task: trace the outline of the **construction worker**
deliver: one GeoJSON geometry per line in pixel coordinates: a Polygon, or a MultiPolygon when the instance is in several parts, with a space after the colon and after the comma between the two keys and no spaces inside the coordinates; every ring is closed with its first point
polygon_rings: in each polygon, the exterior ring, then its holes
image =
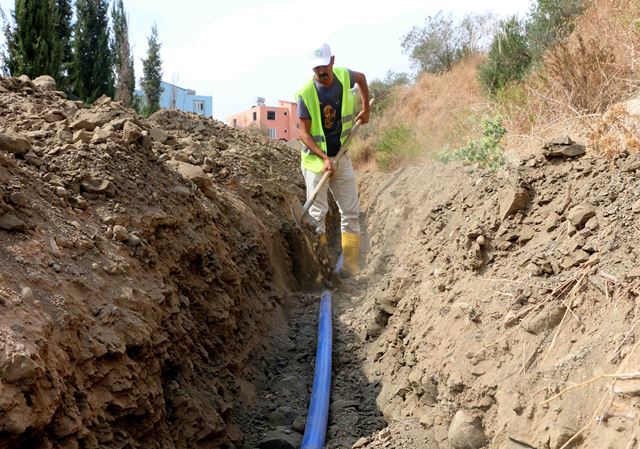
{"type": "Polygon", "coordinates": [[[343,272],[348,275],[354,275],[359,271],[358,260],[360,245],[359,203],[355,174],[348,153],[344,155],[338,164],[334,164],[334,159],[358,118],[364,123],[368,123],[370,114],[368,85],[364,74],[344,68],[334,67],[335,58],[332,54],[329,45],[324,44],[312,52],[309,65],[315,75],[296,93],[298,116],[300,120],[300,139],[304,145],[301,154],[301,166],[306,185],[307,199],[320,181],[325,171],[332,174],[327,185],[318,193],[308,213],[314,219],[321,244],[327,244],[325,218],[328,211],[327,189],[330,189],[339,209],[341,217],[342,246],[344,263],[343,272]],[[357,84],[363,108],[354,120],[354,96],[351,89],[357,84]]]}

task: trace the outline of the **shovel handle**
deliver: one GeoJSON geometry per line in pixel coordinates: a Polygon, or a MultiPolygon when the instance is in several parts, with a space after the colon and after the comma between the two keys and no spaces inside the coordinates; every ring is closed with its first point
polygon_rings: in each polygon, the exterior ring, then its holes
{"type": "MultiPolygon", "coordinates": [[[[331,172],[325,172],[319,183],[318,183],[303,206],[301,215],[302,217],[306,214],[313,203],[318,193],[323,187],[331,176],[331,172]]],[[[353,135],[362,124],[361,119],[358,119],[352,128],[351,128],[350,132],[345,141],[341,146],[341,148],[335,158],[333,163],[337,165],[341,159],[348,150],[347,145],[353,135]]],[[[369,102],[370,107],[373,103],[374,99],[372,97],[369,102]]]]}

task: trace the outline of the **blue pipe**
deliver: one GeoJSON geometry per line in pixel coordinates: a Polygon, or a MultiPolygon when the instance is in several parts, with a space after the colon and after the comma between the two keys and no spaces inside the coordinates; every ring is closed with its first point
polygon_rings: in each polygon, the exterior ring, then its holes
{"type": "Polygon", "coordinates": [[[332,317],[331,304],[332,300],[330,291],[326,290],[321,294],[318,330],[318,339],[314,377],[308,415],[301,449],[323,449],[328,421],[331,387],[332,355],[332,317]]]}

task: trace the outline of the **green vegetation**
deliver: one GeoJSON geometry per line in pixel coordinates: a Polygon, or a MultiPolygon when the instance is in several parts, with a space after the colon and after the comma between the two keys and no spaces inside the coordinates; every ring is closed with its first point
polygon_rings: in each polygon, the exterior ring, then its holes
{"type": "Polygon", "coordinates": [[[109,28],[109,0],[20,0],[16,0],[14,9],[9,14],[8,18],[0,8],[0,17],[6,44],[0,51],[0,73],[9,76],[26,75],[33,79],[41,75],[50,75],[55,79],[58,88],[65,91],[70,97],[90,103],[104,94],[130,105],[134,104],[133,92],[135,84],[133,57],[129,43],[127,16],[122,0],[114,0],[110,17],[114,29],[109,28]],[[73,19],[75,10],[75,24],[73,19]]]}
{"type": "Polygon", "coordinates": [[[391,169],[398,165],[401,161],[415,159],[420,152],[420,148],[413,129],[405,124],[400,124],[385,131],[376,146],[376,160],[378,164],[382,169],[387,170],[391,169]]]}
{"type": "Polygon", "coordinates": [[[70,26],[68,17],[63,9],[66,3],[61,1],[61,7],[59,7],[55,0],[16,0],[15,9],[12,13],[13,24],[5,20],[4,31],[6,40],[6,53],[3,57],[6,67],[4,71],[13,74],[25,74],[32,78],[44,74],[48,74],[59,80],[64,76],[64,66],[69,36],[67,32],[70,26]]]}
{"type": "Polygon", "coordinates": [[[151,34],[148,38],[148,48],[147,57],[143,62],[143,77],[141,81],[142,86],[145,96],[145,105],[143,111],[143,115],[148,116],[160,109],[159,101],[161,93],[162,63],[160,57],[160,44],[158,40],[157,26],[154,24],[152,27],[151,34]]]}
{"type": "Polygon", "coordinates": [[[534,64],[539,63],[545,51],[550,48],[560,39],[572,31],[575,18],[588,6],[588,0],[539,0],[534,3],[528,16],[525,20],[521,21],[514,17],[502,22],[494,36],[488,54],[488,59],[480,68],[479,76],[482,84],[491,94],[496,94],[512,82],[521,80],[527,75],[534,64]]]}
{"type": "Polygon", "coordinates": [[[76,0],[76,7],[77,20],[75,26],[75,34],[73,50],[74,55],[72,76],[74,93],[86,102],[90,104],[103,94],[113,97],[114,90],[113,75],[113,59],[109,48],[108,5],[107,0],[76,0]]]}
{"type": "Polygon", "coordinates": [[[481,166],[496,170],[505,166],[505,160],[500,142],[506,131],[503,125],[500,117],[483,120],[483,135],[478,139],[471,142],[466,146],[460,148],[452,152],[448,150],[441,151],[438,155],[438,159],[444,162],[456,160],[463,160],[480,164],[481,166]]]}
{"type": "Polygon", "coordinates": [[[404,53],[408,55],[414,67],[418,72],[441,73],[449,70],[464,57],[482,49],[482,40],[493,33],[494,19],[492,15],[467,15],[461,20],[455,19],[451,13],[447,14],[440,11],[436,15],[427,17],[423,27],[414,26],[403,38],[401,45],[404,53]]]}
{"type": "Polygon", "coordinates": [[[389,107],[391,103],[391,93],[394,87],[405,85],[409,85],[411,81],[409,75],[406,73],[396,73],[392,71],[388,71],[384,80],[375,79],[369,83],[369,87],[370,97],[376,99],[372,107],[372,112],[374,115],[378,115],[389,107]]]}
{"type": "Polygon", "coordinates": [[[122,0],[118,0],[113,3],[111,12],[113,28],[113,40],[112,45],[115,61],[115,78],[116,82],[115,95],[115,99],[122,102],[126,106],[131,106],[133,102],[135,84],[134,67],[134,63],[129,43],[128,30],[128,23],[126,14],[122,0]]]}

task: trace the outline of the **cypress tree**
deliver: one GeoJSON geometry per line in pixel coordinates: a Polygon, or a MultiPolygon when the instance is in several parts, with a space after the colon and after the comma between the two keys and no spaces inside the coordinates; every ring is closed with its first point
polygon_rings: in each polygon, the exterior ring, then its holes
{"type": "Polygon", "coordinates": [[[108,0],[76,0],[76,7],[77,20],[74,28],[75,32],[73,46],[74,51],[72,73],[74,94],[89,104],[103,94],[113,97],[114,92],[113,79],[113,61],[109,46],[108,9],[108,0]]]}
{"type": "Polygon", "coordinates": [[[112,6],[112,11],[111,11],[114,35],[112,47],[114,56],[114,68],[116,84],[115,93],[115,99],[122,102],[126,106],[132,106],[133,95],[135,84],[134,66],[129,43],[128,30],[128,23],[122,0],[117,0],[112,6]]]}
{"type": "Polygon", "coordinates": [[[161,44],[158,42],[157,27],[154,23],[152,29],[151,36],[148,37],[148,46],[147,57],[143,62],[143,77],[141,82],[145,95],[145,101],[146,105],[144,113],[150,115],[161,108],[159,103],[161,92],[162,64],[160,57],[160,50],[161,44]]]}
{"type": "Polygon", "coordinates": [[[70,81],[69,79],[73,57],[71,42],[72,34],[72,20],[73,12],[70,0],[57,0],[57,33],[61,46],[61,75],[58,84],[61,89],[68,91],[70,87],[70,81]]]}
{"type": "Polygon", "coordinates": [[[5,57],[6,68],[11,76],[19,76],[24,74],[32,78],[42,75],[50,75],[59,82],[63,73],[63,49],[65,44],[58,33],[58,29],[60,17],[56,0],[15,0],[15,10],[12,13],[13,24],[5,23],[4,30],[6,41],[7,53],[5,57]]]}

